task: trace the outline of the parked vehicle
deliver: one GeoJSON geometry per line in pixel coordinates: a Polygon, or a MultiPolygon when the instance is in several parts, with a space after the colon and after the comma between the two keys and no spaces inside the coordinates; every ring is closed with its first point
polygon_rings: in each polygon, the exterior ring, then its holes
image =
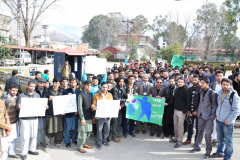
{"type": "Polygon", "coordinates": [[[44,65],[52,63],[52,60],[50,58],[46,57],[41,57],[37,58],[37,62],[35,59],[35,63],[37,64],[41,64],[44,65]]]}
{"type": "Polygon", "coordinates": [[[49,55],[48,58],[49,58],[53,61],[51,62],[54,63],[54,55],[49,55]]]}
{"type": "Polygon", "coordinates": [[[20,54],[16,54],[15,58],[16,57],[15,59],[14,59],[16,63],[18,63],[19,64],[22,59],[21,65],[22,64],[23,64],[27,65],[31,63],[32,62],[31,59],[31,55],[26,51],[21,52],[20,54]]]}
{"type": "Polygon", "coordinates": [[[11,58],[3,57],[0,61],[0,65],[2,66],[6,66],[11,65],[11,66],[16,64],[13,58],[11,58]]]}

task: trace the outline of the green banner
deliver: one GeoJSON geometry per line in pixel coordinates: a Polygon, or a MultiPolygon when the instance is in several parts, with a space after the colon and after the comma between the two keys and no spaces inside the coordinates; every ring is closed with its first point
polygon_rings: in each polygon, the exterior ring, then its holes
{"type": "Polygon", "coordinates": [[[176,54],[174,54],[171,61],[171,65],[172,65],[174,69],[176,66],[180,66],[179,67],[180,70],[183,64],[184,60],[184,58],[183,57],[176,54]]]}
{"type": "Polygon", "coordinates": [[[162,120],[164,111],[164,107],[165,99],[160,98],[152,97],[137,95],[138,96],[132,95],[128,95],[128,99],[131,101],[127,105],[126,117],[130,119],[146,122],[154,123],[157,124],[162,125],[162,120]]]}

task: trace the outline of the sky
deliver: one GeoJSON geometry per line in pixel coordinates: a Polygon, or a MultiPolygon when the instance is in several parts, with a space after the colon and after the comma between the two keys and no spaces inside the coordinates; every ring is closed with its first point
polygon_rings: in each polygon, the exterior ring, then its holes
{"type": "MultiPolygon", "coordinates": [[[[148,20],[149,24],[153,24],[153,19],[158,15],[164,15],[170,12],[174,15],[178,12],[180,15],[180,22],[184,23],[184,18],[183,18],[185,14],[191,14],[193,20],[195,15],[196,10],[201,7],[201,5],[207,0],[182,0],[178,1],[172,0],[59,0],[57,9],[48,10],[44,15],[44,19],[42,20],[42,24],[51,25],[59,25],[64,26],[68,29],[78,31],[82,31],[82,27],[88,24],[92,17],[101,14],[105,14],[112,12],[121,12],[122,15],[131,18],[133,18],[138,15],[144,15],[148,20]]],[[[220,6],[225,0],[208,0],[220,6]]],[[[0,5],[0,12],[1,14],[1,9],[4,10],[0,5]]]]}

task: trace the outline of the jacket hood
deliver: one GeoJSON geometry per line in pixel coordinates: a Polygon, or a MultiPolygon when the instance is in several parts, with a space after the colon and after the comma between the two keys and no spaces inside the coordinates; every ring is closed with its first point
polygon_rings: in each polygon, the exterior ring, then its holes
{"type": "Polygon", "coordinates": [[[34,98],[38,98],[40,96],[34,91],[32,95],[29,94],[28,89],[26,89],[25,91],[24,89],[23,95],[24,93],[25,97],[29,97],[32,96],[34,98]]]}

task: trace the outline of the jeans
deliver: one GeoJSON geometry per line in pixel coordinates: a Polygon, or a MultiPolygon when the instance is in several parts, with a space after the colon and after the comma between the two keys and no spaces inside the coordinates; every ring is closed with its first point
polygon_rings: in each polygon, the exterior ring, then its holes
{"type": "Polygon", "coordinates": [[[227,125],[223,122],[216,120],[217,137],[218,141],[218,148],[216,154],[219,155],[223,155],[224,153],[224,159],[231,159],[231,157],[233,153],[233,134],[234,124],[227,125]]]}
{"type": "Polygon", "coordinates": [[[193,133],[193,129],[195,118],[196,120],[196,131],[195,140],[196,142],[196,138],[198,133],[198,120],[197,116],[191,116],[191,124],[188,124],[188,132],[187,141],[191,140],[192,138],[193,133]]]}
{"type": "MultiPolygon", "coordinates": [[[[127,134],[128,130],[127,125],[128,125],[126,115],[126,107],[122,108],[122,124],[123,134],[127,134]]],[[[130,134],[133,133],[134,129],[134,120],[130,119],[129,120],[129,132],[130,134]]]]}
{"type": "Polygon", "coordinates": [[[100,118],[102,119],[97,119],[96,125],[97,131],[97,144],[100,145],[103,143],[106,143],[107,142],[106,139],[108,137],[110,129],[110,120],[112,119],[108,118],[100,118]],[[104,127],[104,132],[102,136],[102,130],[104,127]]]}
{"type": "Polygon", "coordinates": [[[122,113],[120,110],[117,118],[112,118],[112,138],[114,139],[118,138],[116,137],[121,134],[120,131],[121,133],[121,129],[122,117],[122,113]]]}

